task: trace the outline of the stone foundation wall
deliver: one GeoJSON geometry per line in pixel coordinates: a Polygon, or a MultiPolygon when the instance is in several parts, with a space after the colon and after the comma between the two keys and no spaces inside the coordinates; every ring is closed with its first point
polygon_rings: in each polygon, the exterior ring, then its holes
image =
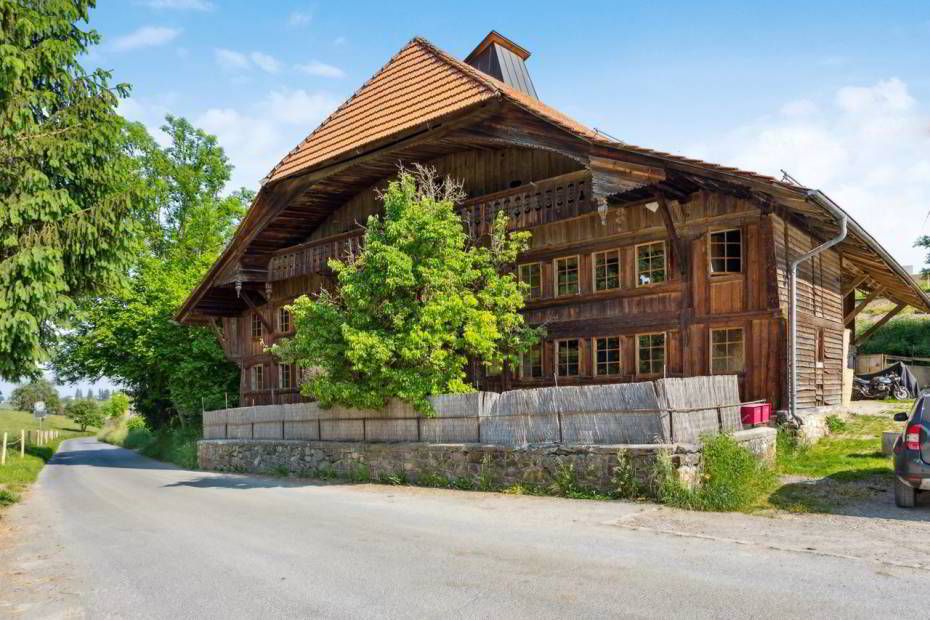
{"type": "MultiPolygon", "coordinates": [[[[201,441],[197,444],[200,468],[216,471],[268,474],[291,474],[308,477],[339,478],[362,481],[373,480],[451,485],[463,488],[499,489],[517,485],[547,487],[564,482],[569,475],[577,488],[611,494],[617,486],[618,455],[622,450],[632,474],[640,483],[649,484],[659,453],[667,452],[680,479],[691,485],[699,474],[701,458],[700,446],[691,444],[586,446],[538,446],[519,448],[473,444],[380,443],[226,439],[201,441]]],[[[733,434],[749,449],[763,458],[773,459],[775,447],[774,429],[760,428],[733,434]]]]}

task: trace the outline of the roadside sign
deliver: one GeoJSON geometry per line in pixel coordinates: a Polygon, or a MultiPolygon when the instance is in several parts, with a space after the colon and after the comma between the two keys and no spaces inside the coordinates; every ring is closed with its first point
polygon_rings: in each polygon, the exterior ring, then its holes
{"type": "Polygon", "coordinates": [[[46,406],[44,401],[38,401],[34,403],[33,409],[34,417],[39,418],[43,418],[47,415],[46,410],[46,406]]]}

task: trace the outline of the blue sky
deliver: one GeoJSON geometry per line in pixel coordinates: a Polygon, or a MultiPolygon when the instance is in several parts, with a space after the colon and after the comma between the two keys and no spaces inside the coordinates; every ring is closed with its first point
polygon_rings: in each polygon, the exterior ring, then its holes
{"type": "Polygon", "coordinates": [[[85,62],[113,70],[115,79],[133,84],[132,97],[121,106],[124,114],[156,131],[165,113],[181,115],[218,136],[236,169],[232,184],[256,188],[261,177],[331,111],[416,34],[463,58],[491,28],[499,31],[533,52],[528,64],[541,100],[626,142],[775,174],[783,167],[804,183],[824,190],[849,211],[904,264],[922,265],[924,253],[911,247],[915,236],[930,232],[926,222],[930,194],[930,2],[605,2],[601,3],[529,2],[265,2],[210,0],[101,0],[90,22],[105,38],[85,62]]]}

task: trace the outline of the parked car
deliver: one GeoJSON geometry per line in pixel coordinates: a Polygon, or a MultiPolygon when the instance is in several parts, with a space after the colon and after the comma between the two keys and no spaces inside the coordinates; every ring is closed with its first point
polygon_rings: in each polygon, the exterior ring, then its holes
{"type": "Polygon", "coordinates": [[[909,413],[901,412],[894,415],[894,421],[906,422],[902,432],[895,442],[893,451],[894,455],[895,476],[894,487],[896,504],[900,507],[909,508],[915,506],[917,494],[930,490],[930,394],[922,393],[915,402],[909,413]]]}

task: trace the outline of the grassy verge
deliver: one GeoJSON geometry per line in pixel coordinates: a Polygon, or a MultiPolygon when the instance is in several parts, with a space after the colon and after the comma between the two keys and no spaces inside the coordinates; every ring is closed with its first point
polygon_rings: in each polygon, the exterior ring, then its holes
{"type": "Polygon", "coordinates": [[[854,415],[845,421],[834,420],[831,424],[831,434],[810,447],[799,444],[789,435],[780,432],[778,440],[777,472],[787,480],[768,497],[768,504],[773,507],[796,512],[834,512],[849,502],[868,498],[874,489],[887,487],[893,475],[892,458],[881,453],[881,434],[887,430],[900,430],[901,424],[893,421],[891,411],[906,410],[911,404],[907,401],[889,404],[889,414],[881,416],[854,415]]]}
{"type": "Polygon", "coordinates": [[[109,420],[97,436],[99,440],[126,448],[137,450],[143,455],[160,460],[170,462],[186,469],[196,469],[198,465],[196,442],[202,435],[201,425],[194,425],[183,428],[164,428],[153,431],[147,428],[140,417],[123,417],[109,420]]]}
{"type": "MultiPolygon", "coordinates": [[[[35,481],[44,465],[56,452],[61,442],[67,439],[92,434],[91,432],[81,432],[79,427],[70,420],[62,416],[48,416],[42,423],[41,428],[48,430],[57,430],[61,433],[58,438],[45,446],[26,446],[25,455],[21,458],[18,445],[8,450],[6,465],[0,466],[0,509],[17,502],[28,485],[35,481]]],[[[18,440],[20,431],[40,429],[40,423],[29,413],[9,410],[0,410],[0,434],[7,432],[11,440],[18,440]]]]}

